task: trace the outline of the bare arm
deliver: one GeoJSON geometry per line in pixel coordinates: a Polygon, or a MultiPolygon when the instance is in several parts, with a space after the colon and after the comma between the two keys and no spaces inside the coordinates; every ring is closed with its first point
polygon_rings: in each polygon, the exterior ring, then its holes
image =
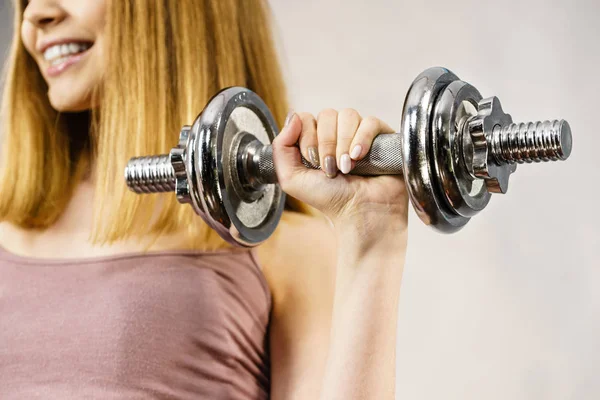
{"type": "MultiPolygon", "coordinates": [[[[284,388],[276,381],[277,368],[273,363],[273,398],[279,400],[302,399],[343,400],[366,399],[394,399],[396,315],[406,242],[408,199],[403,177],[391,176],[363,177],[335,174],[335,163],[347,172],[351,169],[350,151],[356,150],[354,161],[364,157],[375,136],[392,131],[386,124],[375,118],[363,118],[354,110],[337,111],[329,109],[321,112],[316,119],[309,114],[290,114],[283,129],[273,142],[273,156],[279,183],[285,192],[314,207],[328,217],[336,227],[334,237],[336,243],[324,248],[333,249],[334,261],[325,265],[327,277],[331,268],[335,277],[333,288],[325,291],[311,290],[309,283],[319,279],[317,271],[310,268],[312,277],[304,280],[278,270],[274,287],[286,287],[281,293],[306,293],[310,300],[300,306],[288,301],[279,314],[288,307],[297,315],[283,323],[289,328],[280,332],[292,335],[280,342],[279,355],[295,354],[298,360],[285,357],[281,360],[272,359],[287,371],[277,378],[285,384],[284,388]],[[301,163],[298,144],[306,157],[307,149],[318,147],[319,162],[324,171],[309,170],[301,163]]],[[[315,246],[309,246],[293,258],[309,263],[314,261],[315,246]]],[[[302,243],[300,237],[292,238],[295,243],[302,243]]],[[[313,238],[320,230],[311,230],[313,238]]]]}
{"type": "Polygon", "coordinates": [[[271,396],[273,400],[336,399],[392,399],[394,394],[395,366],[395,350],[398,294],[403,268],[407,233],[400,229],[390,230],[390,226],[380,228],[372,225],[374,241],[364,241],[365,233],[349,227],[335,232],[322,220],[301,216],[290,216],[283,222],[282,231],[263,250],[264,270],[273,294],[273,307],[270,333],[272,372],[271,396]]]}
{"type": "Polygon", "coordinates": [[[374,231],[370,235],[375,235],[376,240],[371,243],[364,243],[364,234],[350,228],[346,229],[338,229],[339,245],[337,268],[336,288],[333,312],[331,342],[321,397],[322,400],[395,399],[395,363],[398,301],[405,256],[407,231],[381,227],[381,232],[374,231]]]}
{"type": "Polygon", "coordinates": [[[271,371],[271,400],[319,400],[328,353],[335,285],[336,247],[336,239],[331,229],[325,220],[291,213],[285,216],[280,224],[280,232],[259,248],[261,263],[272,293],[273,303],[269,333],[270,337],[271,371]]]}

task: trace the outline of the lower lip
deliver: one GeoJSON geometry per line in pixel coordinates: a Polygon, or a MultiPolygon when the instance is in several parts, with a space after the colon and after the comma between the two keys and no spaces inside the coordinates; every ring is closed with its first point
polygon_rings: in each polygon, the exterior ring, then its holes
{"type": "Polygon", "coordinates": [[[55,65],[50,66],[47,70],[47,75],[50,77],[55,77],[59,75],[71,66],[78,62],[87,54],[88,50],[68,57],[66,61],[62,62],[61,64],[55,65]]]}

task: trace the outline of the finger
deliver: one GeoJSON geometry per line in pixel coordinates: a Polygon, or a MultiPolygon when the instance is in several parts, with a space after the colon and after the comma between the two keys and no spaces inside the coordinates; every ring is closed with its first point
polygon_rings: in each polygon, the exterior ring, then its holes
{"type": "Polygon", "coordinates": [[[350,158],[355,161],[363,158],[369,151],[375,137],[380,134],[393,133],[394,131],[391,127],[384,122],[374,117],[367,117],[362,120],[350,146],[350,158]]]}
{"type": "Polygon", "coordinates": [[[361,121],[361,117],[357,111],[353,109],[345,109],[339,112],[338,117],[337,142],[336,151],[336,159],[341,172],[345,174],[349,173],[352,167],[352,163],[349,154],[351,145],[361,121]]]}
{"type": "Polygon", "coordinates": [[[302,130],[299,142],[300,150],[304,158],[312,163],[314,166],[319,167],[320,165],[318,153],[317,123],[313,115],[309,113],[299,113],[298,116],[302,123],[302,130]]]}
{"type": "Polygon", "coordinates": [[[302,122],[297,114],[293,113],[286,119],[286,123],[281,131],[275,138],[272,143],[273,155],[273,160],[276,167],[276,171],[279,183],[282,184],[289,181],[295,173],[301,170],[306,170],[306,168],[302,163],[300,157],[300,152],[296,144],[302,131],[302,122]]]}
{"type": "Polygon", "coordinates": [[[383,121],[379,120],[380,126],[380,133],[384,134],[388,134],[397,133],[397,131],[393,128],[383,121]]]}
{"type": "Polygon", "coordinates": [[[325,173],[329,178],[333,178],[337,175],[336,155],[337,133],[337,122],[338,112],[332,109],[327,109],[320,112],[317,119],[318,150],[320,157],[320,161],[321,167],[325,173]]]}

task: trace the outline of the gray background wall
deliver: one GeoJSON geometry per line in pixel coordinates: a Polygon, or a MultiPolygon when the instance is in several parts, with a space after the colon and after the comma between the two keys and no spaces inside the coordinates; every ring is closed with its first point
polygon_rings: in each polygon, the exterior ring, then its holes
{"type": "MultiPolygon", "coordinates": [[[[414,77],[428,66],[444,65],[478,88],[484,96],[497,95],[515,120],[568,119],[574,132],[574,149],[569,162],[521,166],[511,181],[510,194],[494,197],[488,207],[459,234],[444,237],[423,226],[412,213],[409,253],[401,297],[398,344],[398,399],[458,399],[463,400],[600,399],[600,218],[596,207],[600,174],[596,155],[600,142],[597,125],[598,69],[600,65],[600,4],[597,0],[555,1],[519,0],[488,2],[469,0],[446,1],[338,0],[271,0],[277,23],[277,35],[295,109],[316,113],[324,107],[356,107],[364,116],[374,114],[398,128],[404,96],[414,77]]],[[[10,10],[6,0],[0,6],[0,51],[5,51],[9,38],[10,10]]]]}

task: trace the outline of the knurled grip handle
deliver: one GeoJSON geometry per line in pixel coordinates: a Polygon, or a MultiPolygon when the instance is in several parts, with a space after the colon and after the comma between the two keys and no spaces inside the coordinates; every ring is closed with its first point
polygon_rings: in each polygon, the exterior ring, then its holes
{"type": "MultiPolygon", "coordinates": [[[[397,133],[392,134],[380,134],[374,139],[370,150],[364,158],[356,162],[355,166],[350,172],[351,175],[365,176],[388,175],[395,175],[402,174],[402,135],[397,133]]],[[[271,144],[262,147],[258,154],[257,167],[255,170],[260,175],[255,177],[260,183],[265,184],[277,183],[277,177],[273,160],[273,152],[271,144]]],[[[302,156],[302,162],[306,167],[314,169],[320,169],[302,156]]]]}

